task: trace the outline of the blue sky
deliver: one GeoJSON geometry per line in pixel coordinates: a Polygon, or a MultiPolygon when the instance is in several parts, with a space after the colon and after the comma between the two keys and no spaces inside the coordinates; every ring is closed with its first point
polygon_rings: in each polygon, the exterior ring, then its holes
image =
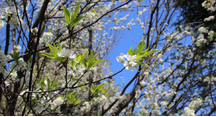
{"type": "MultiPolygon", "coordinates": [[[[120,55],[120,53],[127,54],[128,49],[132,46],[133,48],[134,49],[141,40],[142,39],[143,31],[144,31],[139,25],[136,20],[137,16],[137,8],[134,8],[134,11],[130,13],[129,17],[127,19],[126,23],[130,22],[131,19],[135,20],[133,22],[137,24],[133,26],[132,25],[131,30],[124,31],[122,40],[121,40],[115,48],[111,51],[111,55],[109,59],[112,64],[110,68],[114,73],[118,72],[120,70],[124,67],[122,63],[117,62],[116,57],[120,55]]],[[[136,73],[137,72],[136,70],[134,71],[124,69],[121,73],[118,74],[114,77],[116,82],[121,85],[122,81],[120,77],[122,76],[124,80],[124,84],[127,84],[133,77],[136,73]]],[[[122,17],[129,13],[129,12],[130,11],[122,11],[116,16],[122,17]]],[[[127,92],[130,92],[133,87],[133,84],[131,84],[129,88],[125,91],[127,92]]],[[[147,7],[140,7],[138,11],[142,11],[142,10],[147,7]]],[[[146,1],[141,5],[147,5],[148,3],[148,1],[146,1]]],[[[136,6],[133,1],[132,3],[131,1],[132,5],[130,6],[136,6]]],[[[149,7],[148,10],[144,12],[144,14],[149,12],[149,7]]],[[[143,23],[142,19],[142,14],[140,17],[140,18],[143,23]]]]}

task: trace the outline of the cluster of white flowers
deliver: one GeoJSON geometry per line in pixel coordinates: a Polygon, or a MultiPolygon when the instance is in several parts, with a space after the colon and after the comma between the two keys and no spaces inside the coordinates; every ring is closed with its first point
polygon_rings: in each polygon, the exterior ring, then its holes
{"type": "Polygon", "coordinates": [[[196,44],[197,46],[201,46],[202,44],[207,42],[207,40],[205,39],[203,34],[200,34],[197,39],[197,43],[196,44]]]}
{"type": "Polygon", "coordinates": [[[136,68],[138,64],[136,62],[136,55],[132,55],[132,56],[128,54],[126,55],[122,53],[121,52],[120,56],[119,56],[116,58],[118,62],[123,63],[123,64],[128,71],[129,67],[131,71],[134,71],[133,67],[135,67],[136,68]],[[124,58],[128,59],[127,60],[126,62],[124,58]]]}
{"type": "Polygon", "coordinates": [[[107,97],[103,95],[100,97],[93,98],[93,102],[91,103],[96,104],[103,104],[104,105],[106,103],[107,97]]]}
{"type": "Polygon", "coordinates": [[[74,52],[75,51],[72,51],[69,49],[62,48],[64,49],[60,50],[62,51],[56,54],[60,57],[69,57],[70,59],[74,59],[76,56],[74,52]]]}
{"type": "Polygon", "coordinates": [[[207,77],[203,80],[206,82],[207,80],[209,84],[212,83],[214,83],[216,81],[216,77],[212,76],[211,77],[207,77]]]}
{"type": "Polygon", "coordinates": [[[38,103],[36,107],[33,109],[36,109],[38,113],[40,113],[44,110],[45,110],[44,104],[38,103]]]}
{"type": "Polygon", "coordinates": [[[88,13],[87,11],[85,18],[87,18],[89,21],[93,21],[91,20],[94,19],[95,15],[96,14],[89,11],[88,13]]]}
{"type": "Polygon", "coordinates": [[[127,27],[129,30],[131,26],[135,25],[136,24],[132,22],[135,20],[131,19],[131,20],[128,24],[127,22],[127,27]]]}
{"type": "Polygon", "coordinates": [[[118,98],[119,102],[122,102],[125,98],[126,100],[126,95],[124,94],[120,96],[119,94],[118,98]]]}
{"type": "Polygon", "coordinates": [[[140,83],[141,86],[144,86],[145,85],[145,81],[143,79],[140,83]]]}
{"type": "Polygon", "coordinates": [[[138,16],[143,14],[143,11],[144,13],[147,9],[147,7],[145,8],[141,11],[138,12],[138,16]]]}
{"type": "Polygon", "coordinates": [[[121,30],[121,27],[113,27],[109,29],[112,30],[116,30],[114,31],[118,30],[121,30]]]}
{"type": "Polygon", "coordinates": [[[159,104],[161,104],[161,106],[166,106],[168,103],[168,101],[163,101],[159,104]]]}
{"type": "Polygon", "coordinates": [[[63,100],[61,96],[57,98],[51,103],[51,109],[53,109],[62,104],[63,104],[64,100],[64,98],[63,100]]]}
{"type": "Polygon", "coordinates": [[[12,14],[12,16],[9,21],[9,24],[13,26],[15,28],[19,28],[21,24],[22,26],[24,24],[23,20],[19,17],[17,17],[17,12],[19,16],[19,12],[18,8],[17,11],[15,5],[10,5],[12,6],[9,6],[5,8],[2,9],[2,11],[1,18],[6,20],[7,22],[8,20],[8,16],[11,16],[12,14]]]}
{"type": "Polygon", "coordinates": [[[208,34],[211,38],[214,36],[214,31],[209,31],[208,34]]]}
{"type": "Polygon", "coordinates": [[[216,0],[205,0],[202,4],[203,7],[210,11],[214,11],[213,12],[216,10],[214,6],[214,5],[216,1],[216,0]]]}
{"type": "Polygon", "coordinates": [[[202,99],[195,99],[197,100],[192,100],[189,105],[190,108],[194,108],[202,105],[203,103],[202,99]]]}
{"type": "Polygon", "coordinates": [[[19,52],[21,48],[19,45],[15,45],[14,47],[14,51],[19,52]]]}
{"type": "Polygon", "coordinates": [[[91,108],[91,104],[90,106],[89,102],[85,101],[87,102],[84,102],[83,107],[82,106],[81,111],[89,111],[91,108]]]}
{"type": "Polygon", "coordinates": [[[86,69],[83,65],[79,64],[75,66],[76,65],[71,66],[71,63],[70,66],[71,67],[73,67],[73,72],[72,70],[68,71],[68,75],[76,76],[80,76],[84,71],[86,69]]]}
{"type": "Polygon", "coordinates": [[[139,24],[141,28],[144,28],[144,23],[140,21],[142,20],[139,19],[139,17],[137,17],[136,20],[139,24]]]}
{"type": "Polygon", "coordinates": [[[52,42],[53,37],[53,33],[49,32],[44,32],[42,38],[40,39],[40,43],[43,43],[48,42],[48,43],[52,42]]]}
{"type": "Polygon", "coordinates": [[[184,108],[185,115],[183,116],[195,116],[195,111],[189,108],[189,107],[185,107],[187,108],[184,108]]]}
{"type": "Polygon", "coordinates": [[[3,75],[5,79],[6,77],[9,77],[9,80],[12,80],[14,82],[18,81],[18,79],[16,79],[17,78],[17,74],[16,71],[13,71],[11,72],[11,70],[8,70],[3,72],[3,75]],[[11,73],[10,72],[11,72],[11,73]]]}
{"type": "Polygon", "coordinates": [[[22,59],[24,58],[20,58],[19,57],[18,62],[17,64],[16,62],[10,63],[10,68],[13,69],[13,67],[15,71],[21,71],[28,70],[26,69],[30,66],[22,59]]]}
{"type": "Polygon", "coordinates": [[[23,21],[22,19],[15,16],[11,18],[9,22],[9,24],[11,24],[14,28],[18,28],[25,23],[23,21]]]}
{"type": "Polygon", "coordinates": [[[127,0],[119,0],[119,2],[123,3],[127,0]]]}
{"type": "Polygon", "coordinates": [[[128,9],[131,5],[132,4],[129,4],[122,6],[123,11],[124,10],[128,10],[128,9]]]}
{"type": "Polygon", "coordinates": [[[4,68],[4,67],[7,63],[7,61],[8,57],[3,53],[5,52],[0,51],[0,72],[3,72],[4,68]]]}
{"type": "Polygon", "coordinates": [[[204,19],[204,21],[210,21],[214,19],[214,16],[209,16],[209,17],[204,19]]]}
{"type": "Polygon", "coordinates": [[[207,33],[209,31],[204,27],[200,27],[198,30],[198,32],[203,33],[207,33]]]}

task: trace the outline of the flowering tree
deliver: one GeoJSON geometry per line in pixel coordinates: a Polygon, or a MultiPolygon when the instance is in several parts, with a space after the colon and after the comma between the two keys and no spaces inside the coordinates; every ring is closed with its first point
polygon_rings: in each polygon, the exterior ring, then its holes
{"type": "MultiPolygon", "coordinates": [[[[203,54],[199,54],[201,49],[204,44],[214,41],[215,32],[206,27],[200,26],[197,33],[192,26],[183,25],[179,26],[173,30],[173,28],[167,29],[174,23],[173,18],[177,10],[178,3],[171,0],[136,1],[128,0],[111,1],[93,0],[57,1],[53,0],[21,1],[13,1],[7,0],[0,3],[2,8],[1,12],[0,28],[5,29],[3,34],[5,38],[1,40],[2,45],[0,55],[0,111],[1,115],[214,115],[216,110],[215,99],[215,54],[214,49],[203,54]],[[124,65],[122,69],[113,74],[109,69],[109,61],[106,57],[110,51],[119,40],[116,34],[120,34],[122,30],[128,29],[131,30],[131,26],[135,24],[132,19],[128,19],[129,14],[119,18],[116,14],[126,12],[132,14],[134,10],[137,10],[136,19],[137,24],[143,29],[143,34],[138,45],[134,48],[130,47],[127,53],[120,53],[116,60],[124,65]],[[135,75],[121,90],[115,85],[114,76],[126,69],[134,71],[135,75]],[[128,94],[126,91],[130,86],[134,86],[128,94]],[[197,38],[193,35],[200,33],[197,38]],[[184,43],[189,40],[188,44],[184,43]]],[[[216,1],[204,1],[202,5],[210,12],[215,10],[214,5],[216,1]]],[[[203,26],[207,20],[213,20],[215,16],[211,16],[203,21],[203,26]]]]}

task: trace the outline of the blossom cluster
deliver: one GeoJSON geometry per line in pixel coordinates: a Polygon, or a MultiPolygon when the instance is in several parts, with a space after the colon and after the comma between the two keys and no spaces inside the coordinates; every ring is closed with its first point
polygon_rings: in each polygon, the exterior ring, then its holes
{"type": "Polygon", "coordinates": [[[121,53],[120,56],[117,57],[116,60],[121,63],[123,63],[123,64],[128,71],[129,67],[131,71],[134,71],[133,67],[135,67],[136,68],[138,64],[137,65],[136,59],[136,55],[132,55],[126,54],[121,53]],[[125,57],[127,60],[128,61],[125,61],[125,57]]]}

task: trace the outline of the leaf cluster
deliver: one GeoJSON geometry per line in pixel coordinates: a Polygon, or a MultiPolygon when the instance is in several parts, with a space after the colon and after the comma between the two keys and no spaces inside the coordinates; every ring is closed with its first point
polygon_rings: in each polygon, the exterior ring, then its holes
{"type": "Polygon", "coordinates": [[[132,45],[128,50],[128,54],[131,55],[136,55],[136,62],[138,59],[138,61],[140,65],[144,65],[149,66],[147,64],[143,63],[144,57],[148,56],[158,51],[158,49],[156,49],[149,51],[149,47],[145,50],[144,51],[145,45],[145,43],[143,39],[137,46],[133,51],[132,49],[132,45]]]}
{"type": "Polygon", "coordinates": [[[73,27],[81,20],[85,17],[83,16],[78,16],[77,18],[77,16],[79,12],[80,6],[80,1],[77,6],[75,8],[74,12],[70,13],[68,9],[64,6],[62,6],[64,12],[65,20],[66,21],[68,30],[69,30],[73,27]]]}

